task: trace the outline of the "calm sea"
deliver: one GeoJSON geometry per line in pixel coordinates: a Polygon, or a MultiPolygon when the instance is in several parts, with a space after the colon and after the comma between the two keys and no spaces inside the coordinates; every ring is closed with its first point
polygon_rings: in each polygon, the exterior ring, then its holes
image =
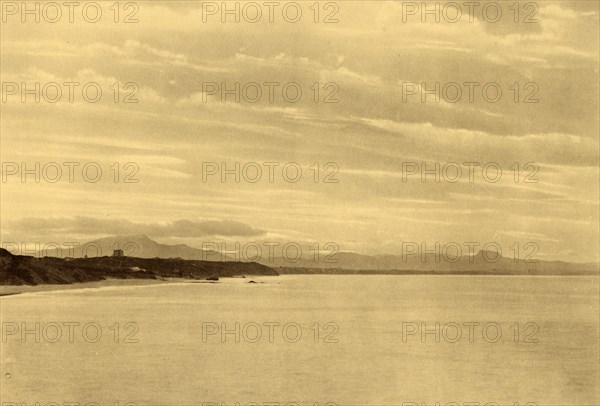
{"type": "Polygon", "coordinates": [[[219,283],[174,283],[144,286],[125,286],[45,292],[2,297],[1,302],[3,338],[1,349],[1,402],[80,403],[158,405],[200,405],[212,402],[226,405],[279,403],[361,405],[476,403],[559,405],[599,405],[599,280],[594,277],[361,276],[287,276],[261,278],[224,280],[219,283]]]}

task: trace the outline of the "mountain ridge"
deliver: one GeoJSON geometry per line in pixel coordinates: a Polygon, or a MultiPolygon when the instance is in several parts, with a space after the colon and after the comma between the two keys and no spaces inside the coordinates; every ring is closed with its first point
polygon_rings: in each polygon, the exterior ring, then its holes
{"type": "MultiPolygon", "coordinates": [[[[390,254],[367,255],[351,252],[338,252],[332,256],[324,256],[315,262],[312,253],[293,261],[282,257],[261,258],[254,261],[269,267],[284,269],[288,273],[293,273],[293,269],[314,269],[314,273],[326,273],[327,269],[334,273],[342,270],[353,271],[376,271],[380,272],[393,271],[438,272],[478,272],[484,274],[490,273],[557,274],[563,273],[598,274],[599,263],[577,263],[562,261],[524,261],[498,255],[495,251],[479,250],[475,255],[465,255],[454,258],[443,258],[439,255],[429,253],[422,255],[418,253],[403,256],[390,254]]],[[[180,258],[186,260],[196,260],[216,262],[236,262],[217,251],[194,248],[184,244],[162,244],[144,234],[124,236],[106,237],[94,240],[76,247],[70,255],[59,255],[58,249],[39,254],[42,256],[82,258],[87,251],[88,256],[111,256],[114,249],[123,249],[124,255],[140,258],[180,258]]],[[[242,260],[237,262],[251,262],[242,260]]]]}

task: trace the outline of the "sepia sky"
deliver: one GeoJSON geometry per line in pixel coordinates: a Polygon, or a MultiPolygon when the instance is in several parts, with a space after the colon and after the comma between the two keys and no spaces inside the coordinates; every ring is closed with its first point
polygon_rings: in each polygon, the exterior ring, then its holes
{"type": "MultiPolygon", "coordinates": [[[[89,24],[76,11],[74,22],[21,22],[21,15],[4,14],[1,27],[1,70],[3,91],[1,108],[1,236],[3,241],[84,241],[109,235],[145,234],[163,243],[185,243],[199,248],[203,241],[293,241],[301,244],[336,242],[342,250],[368,254],[399,254],[402,242],[497,242],[504,250],[513,244],[538,243],[537,260],[598,261],[599,229],[599,3],[594,1],[541,1],[535,16],[538,22],[514,22],[513,12],[504,6],[502,20],[491,24],[479,11],[456,22],[421,22],[421,15],[404,15],[402,2],[335,1],[337,23],[323,23],[334,7],[326,9],[321,1],[319,22],[314,23],[313,2],[300,2],[304,14],[298,23],[287,23],[275,9],[274,23],[264,16],[258,24],[230,18],[224,24],[219,14],[203,15],[200,2],[137,2],[139,23],[115,23],[109,2],[102,2],[103,20],[89,24]],[[77,82],[73,103],[65,92],[56,104],[29,95],[24,102],[5,84],[77,82]],[[272,103],[268,95],[268,87],[255,104],[230,95],[223,103],[206,83],[277,83],[272,103]],[[459,83],[464,93],[455,103],[428,95],[423,104],[420,85],[459,83]],[[54,176],[53,166],[37,184],[32,174],[23,180],[9,163],[26,163],[29,170],[53,162],[63,167],[62,176],[54,184],[46,179],[54,176]],[[418,166],[457,163],[463,174],[456,180],[456,164],[436,182],[432,174],[422,182],[418,166]],[[220,163],[225,162],[229,170],[249,164],[246,176],[254,178],[256,165],[262,167],[262,177],[255,184],[230,174],[221,182],[220,163]],[[94,81],[103,91],[101,101],[94,103],[82,99],[81,86],[94,81]],[[101,179],[96,184],[82,178],[81,167],[94,162],[102,169],[101,179]],[[482,97],[482,85],[497,82],[503,92],[497,103],[482,97]],[[303,90],[298,102],[285,101],[281,88],[292,81],[303,90]],[[129,89],[121,89],[118,103],[114,101],[113,83],[134,83],[129,89]],[[137,103],[122,102],[135,86],[137,103]],[[472,103],[464,83],[476,82],[472,103]],[[73,182],[69,181],[67,162],[76,163],[73,182]],[[303,170],[299,182],[292,183],[296,168],[303,170]],[[467,163],[478,162],[471,180],[467,163]],[[501,168],[503,176],[495,183],[494,168],[501,168]],[[480,167],[491,163],[486,181],[480,167]],[[275,170],[271,183],[267,163],[275,170]],[[287,163],[288,182],[281,173],[287,163]]],[[[521,10],[522,21],[531,10],[521,10]]],[[[130,10],[121,10],[121,20],[130,10]]]]}

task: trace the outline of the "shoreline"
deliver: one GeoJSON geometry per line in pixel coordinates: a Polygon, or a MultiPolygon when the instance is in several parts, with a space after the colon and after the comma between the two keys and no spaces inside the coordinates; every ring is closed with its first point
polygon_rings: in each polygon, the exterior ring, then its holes
{"type": "MultiPolygon", "coordinates": [[[[248,282],[255,279],[260,279],[269,275],[258,275],[244,278],[238,276],[223,278],[218,282],[201,279],[197,279],[170,277],[166,277],[158,279],[142,279],[128,278],[124,279],[112,278],[108,278],[100,281],[82,282],[67,284],[41,284],[33,286],[31,285],[0,285],[0,299],[6,297],[30,293],[39,293],[59,291],[67,291],[87,289],[95,289],[111,287],[152,286],[166,284],[218,284],[227,280],[244,279],[248,282]]],[[[319,273],[312,274],[302,273],[286,273],[278,276],[438,276],[438,275],[429,273],[393,274],[369,274],[365,273],[349,274],[319,273]]],[[[520,277],[599,277],[599,274],[585,275],[560,275],[556,274],[542,275],[497,274],[496,275],[482,274],[467,274],[459,273],[457,274],[438,274],[441,276],[453,276],[458,277],[473,276],[520,277]]]]}
{"type": "Polygon", "coordinates": [[[57,291],[66,291],[80,289],[94,289],[106,287],[133,286],[145,286],[163,284],[173,282],[181,282],[189,279],[170,278],[160,279],[123,279],[109,278],[101,281],[84,282],[67,284],[41,284],[33,286],[29,285],[0,285],[0,298],[5,297],[28,293],[37,293],[57,291]]]}
{"type": "Polygon", "coordinates": [[[163,277],[156,279],[143,279],[127,278],[123,279],[115,278],[108,278],[100,281],[80,282],[65,284],[41,284],[33,286],[31,285],[0,285],[0,298],[23,294],[68,291],[88,289],[96,289],[114,287],[157,286],[155,285],[176,284],[219,284],[227,281],[236,280],[250,281],[260,279],[264,277],[272,277],[269,275],[257,275],[253,276],[244,276],[222,277],[218,282],[204,279],[183,278],[173,277],[163,277]]]}

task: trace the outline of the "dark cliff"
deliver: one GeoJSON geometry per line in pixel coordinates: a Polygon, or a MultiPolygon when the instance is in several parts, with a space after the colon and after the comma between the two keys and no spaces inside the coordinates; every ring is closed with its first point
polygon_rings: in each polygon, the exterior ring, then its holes
{"type": "Polygon", "coordinates": [[[66,259],[53,257],[34,258],[36,257],[12,255],[8,250],[0,249],[0,285],[9,285],[67,284],[81,282],[100,281],[108,278],[127,279],[155,279],[163,277],[176,277],[194,279],[202,279],[210,276],[227,277],[238,275],[277,275],[276,271],[262,264],[243,262],[219,262],[195,260],[123,257],[106,257],[66,259]]]}

